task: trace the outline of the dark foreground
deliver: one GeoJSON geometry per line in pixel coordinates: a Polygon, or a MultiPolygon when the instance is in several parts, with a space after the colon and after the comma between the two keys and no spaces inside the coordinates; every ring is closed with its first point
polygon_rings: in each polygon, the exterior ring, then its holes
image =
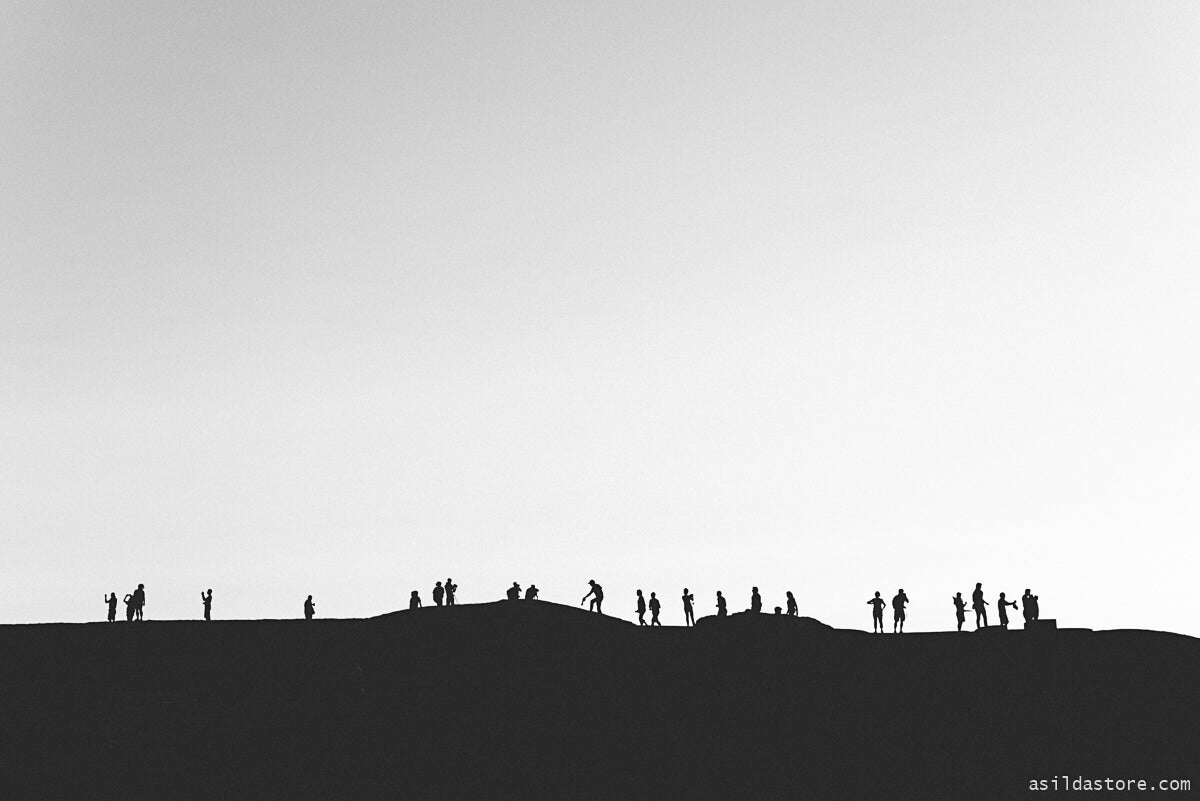
{"type": "Polygon", "coordinates": [[[554,604],[521,602],[404,612],[366,620],[0,626],[0,798],[169,798],[691,799],[992,799],[1061,797],[1029,791],[1030,779],[1060,776],[1200,779],[1200,639],[1146,631],[874,635],[829,629],[816,621],[769,616],[704,619],[696,629],[645,629],[554,604]]]}

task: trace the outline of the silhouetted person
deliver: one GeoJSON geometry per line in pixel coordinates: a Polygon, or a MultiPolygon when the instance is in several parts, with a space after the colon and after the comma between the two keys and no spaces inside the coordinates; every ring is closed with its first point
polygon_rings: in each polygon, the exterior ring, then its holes
{"type": "Polygon", "coordinates": [[[976,627],[980,629],[980,622],[982,618],[982,627],[987,627],[987,617],[986,606],[988,603],[984,598],[981,583],[977,583],[974,591],[972,595],[972,607],[976,616],[976,627]]]}
{"type": "Polygon", "coordinates": [[[637,596],[636,612],[638,616],[638,622],[639,626],[643,626],[647,625],[644,617],[647,607],[642,590],[638,589],[636,592],[637,596]]]}
{"type": "Polygon", "coordinates": [[[760,613],[762,608],[762,600],[757,587],[753,587],[752,590],[750,611],[753,613],[760,613]]]}
{"type": "Polygon", "coordinates": [[[874,598],[870,599],[867,604],[872,606],[873,633],[884,633],[883,615],[883,611],[886,606],[886,602],[880,597],[880,592],[876,590],[874,598]]]}
{"type": "Polygon", "coordinates": [[[410,610],[415,610],[421,608],[422,603],[418,590],[412,590],[410,597],[410,610]]]}
{"type": "Polygon", "coordinates": [[[777,605],[774,609],[774,614],[778,615],[782,615],[782,607],[778,606],[777,605]]]}
{"type": "Polygon", "coordinates": [[[456,605],[455,592],[458,586],[454,584],[451,578],[447,578],[444,586],[445,588],[445,597],[447,606],[456,605]]]}
{"type": "Polygon", "coordinates": [[[793,594],[790,590],[786,592],[787,599],[787,614],[790,616],[798,616],[798,606],[793,594]]]}
{"type": "Polygon", "coordinates": [[[441,581],[435,583],[435,587],[432,591],[432,595],[435,606],[442,607],[445,591],[441,581]]]}
{"type": "Polygon", "coordinates": [[[517,582],[513,582],[512,586],[507,590],[506,595],[507,600],[512,601],[520,600],[521,596],[521,588],[517,582]]]}
{"type": "Polygon", "coordinates": [[[133,594],[135,611],[135,619],[139,622],[143,620],[143,612],[146,602],[146,596],[143,584],[139,584],[133,594]]]}
{"type": "Polygon", "coordinates": [[[306,620],[311,620],[315,615],[315,605],[313,601],[313,595],[308,595],[304,605],[304,615],[306,620]]]}
{"type": "Polygon", "coordinates": [[[1009,621],[1006,607],[1011,605],[1014,609],[1019,607],[1017,602],[1010,602],[1006,600],[1005,592],[999,593],[998,606],[999,623],[1002,629],[1007,629],[1009,621]]]}
{"type": "Polygon", "coordinates": [[[602,615],[603,588],[593,580],[589,580],[589,584],[591,588],[581,601],[581,605],[587,600],[590,595],[593,599],[589,605],[589,611],[593,610],[602,615]]]}
{"type": "Polygon", "coordinates": [[[213,592],[211,588],[209,588],[206,594],[202,592],[201,594],[204,612],[204,620],[210,621],[211,619],[212,596],[213,592]]]}
{"type": "Polygon", "coordinates": [[[690,592],[688,588],[684,588],[682,599],[685,615],[685,626],[689,626],[694,625],[694,595],[690,592]]]}
{"type": "Polygon", "coordinates": [[[538,596],[538,588],[532,584],[526,589],[524,599],[528,601],[533,600],[537,600],[538,596]]]}
{"type": "Polygon", "coordinates": [[[116,613],[118,601],[118,597],[114,593],[106,594],[105,599],[104,599],[108,607],[107,622],[115,622],[116,618],[116,613]]]}
{"type": "Polygon", "coordinates": [[[716,595],[717,601],[717,617],[723,617],[727,616],[727,607],[726,600],[721,591],[717,591],[716,595]]]}
{"type": "Polygon", "coordinates": [[[653,626],[661,626],[659,619],[661,604],[657,598],[655,593],[651,592],[649,607],[652,617],[650,625],[653,626]]]}
{"type": "Polygon", "coordinates": [[[135,612],[135,603],[133,594],[126,594],[123,600],[126,606],[126,618],[127,622],[131,622],[134,620],[135,612]]]}
{"type": "Polygon", "coordinates": [[[894,612],[894,633],[897,633],[897,628],[899,633],[903,633],[903,625],[906,618],[905,606],[909,601],[902,587],[892,601],[892,605],[894,612]]]}
{"type": "Polygon", "coordinates": [[[1026,588],[1022,597],[1023,614],[1026,624],[1037,619],[1038,610],[1036,596],[1032,595],[1029,588],[1026,588]]]}
{"type": "Polygon", "coordinates": [[[966,603],[959,591],[952,599],[956,611],[957,629],[960,633],[965,620],[965,613],[966,603]]]}

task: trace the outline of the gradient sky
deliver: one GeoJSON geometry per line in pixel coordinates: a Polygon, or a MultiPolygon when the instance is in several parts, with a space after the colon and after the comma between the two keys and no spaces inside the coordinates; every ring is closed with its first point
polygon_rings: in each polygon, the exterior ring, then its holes
{"type": "Polygon", "coordinates": [[[452,574],[464,603],[498,599],[511,581],[537,582],[545,599],[576,604],[594,577],[606,587],[608,611],[632,618],[634,588],[659,592],[667,624],[682,622],[678,597],[686,584],[707,615],[720,588],[739,611],[757,583],[769,609],[793,589],[804,613],[841,627],[869,627],[868,596],[908,590],[911,630],[953,629],[952,593],[1037,591],[1044,614],[1066,626],[1159,628],[1200,635],[1195,615],[1200,437],[1200,4],[1072,3],[101,3],[5,2],[0,33],[0,623],[102,619],[104,593],[146,583],[150,619],[199,617],[198,591],[213,587],[215,618],[297,617],[309,592],[325,618],[383,614],[452,574]]]}

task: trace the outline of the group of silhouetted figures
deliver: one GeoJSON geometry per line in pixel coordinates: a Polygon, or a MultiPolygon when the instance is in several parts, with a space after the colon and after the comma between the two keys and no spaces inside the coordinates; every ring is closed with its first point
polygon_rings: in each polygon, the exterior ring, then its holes
{"type": "MultiPolygon", "coordinates": [[[[139,583],[135,590],[125,595],[124,599],[127,622],[143,621],[143,612],[146,602],[146,597],[144,585],[139,583]]],[[[113,592],[105,595],[104,600],[108,607],[107,622],[116,622],[118,600],[117,593],[113,592]]]]}
{"type": "MultiPolygon", "coordinates": [[[[1038,597],[1026,589],[1020,604],[1008,600],[1002,591],[997,602],[1000,629],[1008,629],[1008,608],[1022,609],[1026,625],[1039,619],[1038,597]]],[[[660,616],[662,605],[655,592],[651,592],[648,602],[639,588],[636,592],[636,612],[639,626],[661,626],[660,616]],[[644,619],[648,610],[651,616],[649,623],[644,619]]],[[[139,583],[136,590],[124,596],[127,622],[142,621],[146,599],[145,586],[139,583]]],[[[438,607],[456,605],[457,585],[449,577],[445,582],[437,581],[432,591],[433,604],[438,607]]],[[[987,605],[981,583],[977,583],[971,599],[971,608],[976,614],[976,628],[988,628],[987,605]]],[[[908,597],[902,587],[891,601],[893,612],[893,633],[903,633],[908,597]]],[[[884,613],[887,603],[878,591],[866,603],[872,607],[873,633],[884,633],[884,613]]],[[[581,601],[581,606],[590,599],[589,610],[601,614],[604,595],[602,585],[590,579],[588,592],[581,601]]],[[[504,593],[508,601],[533,601],[538,599],[538,588],[532,583],[524,592],[517,581],[504,593]]],[[[686,626],[695,624],[695,597],[687,587],[681,596],[686,626]]],[[[773,607],[776,615],[798,616],[798,606],[792,591],[786,591],[786,606],[773,607]]],[[[957,630],[961,631],[966,618],[966,602],[959,591],[952,599],[956,614],[957,630]]],[[[763,603],[758,587],[752,587],[748,612],[761,614],[763,603]]],[[[118,595],[111,593],[104,596],[108,609],[107,622],[116,622],[118,595]]],[[[213,593],[211,588],[201,594],[204,620],[211,620],[213,593]]],[[[721,619],[729,615],[726,599],[721,591],[716,591],[716,616],[721,619]]],[[[312,620],[316,613],[313,596],[309,595],[304,604],[304,619],[312,620]]],[[[419,591],[413,590],[410,597],[409,609],[419,609],[423,606],[419,591]]]]}
{"type": "MultiPolygon", "coordinates": [[[[975,614],[976,629],[988,627],[987,610],[988,603],[985,599],[981,583],[977,583],[973,593],[971,607],[975,614]]],[[[1037,621],[1040,613],[1038,602],[1038,596],[1031,594],[1030,588],[1026,588],[1021,600],[1023,607],[1023,614],[1026,624],[1037,621]]],[[[1008,607],[1020,608],[1017,602],[1007,600],[1005,593],[1001,592],[997,601],[997,608],[1000,628],[1007,629],[1009,624],[1008,607]]],[[[961,631],[965,620],[966,603],[960,591],[951,599],[955,609],[958,631],[961,631]]]]}

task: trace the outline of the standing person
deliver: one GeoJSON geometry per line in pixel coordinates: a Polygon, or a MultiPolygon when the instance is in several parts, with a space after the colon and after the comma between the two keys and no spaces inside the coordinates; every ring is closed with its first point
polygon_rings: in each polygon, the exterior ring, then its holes
{"type": "Polygon", "coordinates": [[[998,611],[1000,628],[1007,630],[1009,621],[1006,607],[1011,606],[1014,608],[1019,608],[1017,602],[1010,602],[1006,600],[1005,592],[1000,592],[998,602],[998,611]]]}
{"type": "Polygon", "coordinates": [[[437,581],[433,590],[432,589],[432,594],[435,606],[442,607],[445,590],[441,581],[437,581]]]}
{"type": "Polygon", "coordinates": [[[108,607],[107,622],[115,622],[116,618],[116,611],[118,602],[118,598],[113,591],[113,593],[107,594],[104,599],[108,607]]]}
{"type": "Polygon", "coordinates": [[[1030,595],[1026,602],[1030,606],[1032,607],[1031,616],[1032,621],[1037,622],[1040,618],[1039,595],[1030,595]]]}
{"type": "Polygon", "coordinates": [[[903,588],[900,588],[897,595],[893,598],[892,603],[894,614],[894,633],[899,633],[903,633],[903,626],[906,618],[905,607],[909,600],[904,592],[903,588]]]}
{"type": "Polygon", "coordinates": [[[127,622],[134,622],[135,608],[136,604],[134,599],[134,595],[131,593],[125,595],[123,600],[126,607],[126,618],[127,622]]]}
{"type": "Polygon", "coordinates": [[[315,605],[313,601],[313,596],[309,594],[304,604],[304,615],[306,620],[312,620],[315,615],[315,605]]]}
{"type": "Polygon", "coordinates": [[[591,588],[581,601],[581,607],[586,600],[592,595],[592,600],[589,606],[589,611],[593,610],[602,615],[603,588],[593,580],[589,580],[589,584],[591,588]]]}
{"type": "Polygon", "coordinates": [[[524,598],[527,601],[533,600],[537,600],[539,591],[535,585],[531,584],[526,590],[524,598]]]}
{"type": "Polygon", "coordinates": [[[879,591],[876,591],[874,597],[866,603],[872,606],[873,633],[884,633],[883,614],[883,610],[887,603],[882,599],[879,591]]]}
{"type": "Polygon", "coordinates": [[[207,596],[203,591],[201,595],[203,607],[204,621],[211,621],[211,611],[213,590],[210,587],[207,591],[207,596]]]}
{"type": "Polygon", "coordinates": [[[455,593],[457,589],[457,585],[454,584],[451,578],[447,578],[445,585],[445,597],[447,606],[451,606],[456,604],[455,593]]]}
{"type": "Polygon", "coordinates": [[[685,587],[683,591],[682,599],[685,615],[685,626],[690,626],[694,625],[694,595],[685,587]]]}
{"type": "Polygon", "coordinates": [[[639,626],[645,626],[647,625],[644,617],[647,607],[642,590],[639,588],[636,592],[637,597],[636,610],[639,626]]]}
{"type": "Polygon", "coordinates": [[[972,608],[975,612],[976,618],[976,629],[980,628],[980,622],[982,618],[982,627],[987,627],[987,617],[986,606],[989,603],[984,599],[984,595],[981,583],[977,583],[972,596],[972,608]]]}
{"type": "Polygon", "coordinates": [[[753,613],[760,613],[762,608],[762,600],[757,587],[752,587],[751,604],[750,611],[753,613]]]}
{"type": "MultiPolygon", "coordinates": [[[[956,610],[957,629],[960,633],[965,620],[965,614],[966,602],[962,597],[960,592],[951,598],[956,610]]],[[[1003,610],[1001,614],[1003,619],[1003,610]]]]}
{"type": "Polygon", "coordinates": [[[717,605],[717,617],[727,617],[727,607],[726,600],[721,591],[716,591],[717,605]]]}
{"type": "Polygon", "coordinates": [[[787,599],[787,615],[792,616],[798,616],[798,605],[792,591],[787,591],[786,595],[787,599]]]}
{"type": "Polygon", "coordinates": [[[649,608],[651,612],[652,618],[650,625],[653,626],[661,626],[659,619],[661,604],[657,598],[655,593],[651,591],[651,595],[649,603],[649,608]]]}
{"type": "Polygon", "coordinates": [[[135,617],[138,622],[143,621],[143,612],[146,602],[146,597],[144,585],[140,583],[134,593],[135,617]]]}
{"type": "Polygon", "coordinates": [[[1023,616],[1027,625],[1035,619],[1033,615],[1034,611],[1034,601],[1029,588],[1026,588],[1022,597],[1023,611],[1023,616]]]}

